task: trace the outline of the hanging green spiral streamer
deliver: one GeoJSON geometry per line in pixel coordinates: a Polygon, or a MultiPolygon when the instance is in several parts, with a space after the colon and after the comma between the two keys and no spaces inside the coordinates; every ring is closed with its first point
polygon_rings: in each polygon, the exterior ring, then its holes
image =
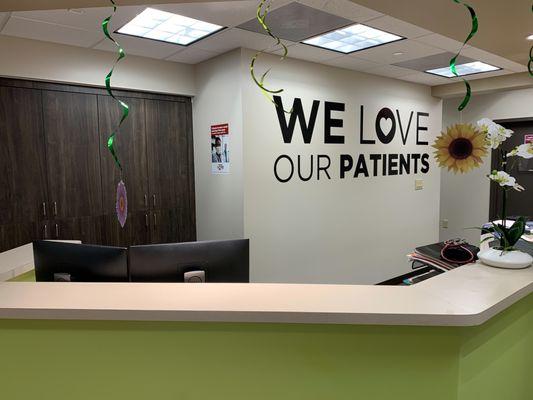
{"type": "MultiPolygon", "coordinates": [[[[533,45],[530,49],[529,54],[528,69],[530,76],[532,76],[533,78],[533,45]]],[[[533,4],[531,9],[532,11],[533,13],[533,4]]]]}
{"type": "Polygon", "coordinates": [[[129,114],[129,106],[124,102],[116,97],[113,93],[111,87],[111,78],[117,64],[126,56],[124,51],[120,44],[110,35],[108,27],[111,20],[118,9],[114,0],[110,0],[113,6],[113,13],[102,21],[102,26],[103,32],[107,39],[114,43],[118,50],[118,57],[106,77],[105,82],[106,90],[111,97],[118,102],[121,108],[122,114],[120,121],[116,129],[113,130],[107,141],[107,146],[114,159],[115,163],[121,172],[122,174],[122,166],[116,153],[114,145],[116,136],[122,124],[129,114]]]}
{"type": "MultiPolygon", "coordinates": [[[[273,34],[266,22],[266,19],[271,7],[271,0],[261,0],[256,13],[257,20],[266,33],[275,40],[275,44],[269,48],[261,50],[252,57],[250,65],[250,72],[253,80],[260,89],[267,99],[277,106],[273,99],[272,95],[282,93],[285,89],[268,89],[264,83],[266,77],[271,70],[271,68],[268,69],[258,78],[255,73],[255,64],[260,55],[264,53],[268,50],[273,50],[281,46],[283,53],[280,59],[283,60],[287,57],[288,53],[287,46],[282,42],[280,38],[273,34]]],[[[283,111],[289,113],[292,111],[283,111]]]]}
{"type": "MultiPolygon", "coordinates": [[[[453,0],[454,2],[467,8],[470,14],[472,21],[472,26],[471,31],[458,52],[450,61],[450,70],[456,77],[460,77],[456,69],[456,62],[461,52],[465,46],[472,38],[477,32],[479,27],[478,23],[478,19],[474,9],[470,5],[459,0],[453,0]]],[[[468,81],[464,78],[462,78],[466,88],[466,94],[463,100],[459,106],[457,111],[462,111],[466,107],[470,100],[472,94],[471,87],[468,81]]]]}

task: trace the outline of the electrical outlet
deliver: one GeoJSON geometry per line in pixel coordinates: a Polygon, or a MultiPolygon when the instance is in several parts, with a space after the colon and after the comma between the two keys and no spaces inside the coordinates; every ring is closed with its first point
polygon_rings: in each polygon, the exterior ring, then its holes
{"type": "Polygon", "coordinates": [[[441,227],[444,229],[448,228],[449,221],[448,219],[444,219],[442,220],[441,221],[441,227]]]}
{"type": "Polygon", "coordinates": [[[424,187],[424,181],[421,179],[416,179],[415,182],[415,190],[422,190],[424,187]]]}

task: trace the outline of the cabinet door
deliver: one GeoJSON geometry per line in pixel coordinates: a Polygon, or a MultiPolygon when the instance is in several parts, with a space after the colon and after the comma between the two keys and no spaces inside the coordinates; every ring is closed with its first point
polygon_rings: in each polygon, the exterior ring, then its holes
{"type": "Polygon", "coordinates": [[[48,228],[49,234],[49,239],[72,240],[80,240],[85,244],[104,244],[102,239],[103,235],[103,216],[99,216],[95,217],[68,218],[55,220],[50,222],[48,228]]]}
{"type": "Polygon", "coordinates": [[[38,223],[23,222],[21,223],[6,225],[0,225],[0,252],[6,251],[29,243],[36,239],[40,239],[38,232],[36,231],[38,223]]]}
{"type": "Polygon", "coordinates": [[[79,218],[89,216],[99,216],[102,212],[102,200],[99,145],[98,124],[97,99],[96,95],[50,91],[43,91],[44,128],[46,141],[49,199],[52,206],[52,219],[58,219],[79,218]]]}
{"type": "Polygon", "coordinates": [[[188,154],[188,179],[189,183],[188,192],[188,200],[189,198],[188,206],[182,212],[182,217],[183,223],[180,224],[180,241],[196,241],[196,218],[195,195],[195,182],[194,159],[194,147],[192,123],[192,105],[190,101],[186,104],[187,110],[187,132],[188,154]]]}
{"type": "Polygon", "coordinates": [[[103,244],[110,246],[121,246],[142,245],[150,243],[149,237],[150,233],[150,216],[148,212],[141,211],[139,212],[129,213],[128,216],[127,222],[124,228],[121,227],[115,215],[104,215],[103,219],[104,229],[104,235],[103,244]]]}
{"type": "Polygon", "coordinates": [[[190,242],[196,240],[196,232],[195,227],[192,221],[191,222],[191,217],[193,214],[189,207],[183,207],[176,210],[176,216],[177,222],[179,226],[179,242],[190,242]]]}
{"type": "Polygon", "coordinates": [[[45,150],[43,135],[43,123],[41,94],[39,90],[10,87],[0,87],[0,224],[9,224],[25,222],[33,222],[46,217],[46,208],[47,196],[45,150]]]}
{"type": "Polygon", "coordinates": [[[187,129],[188,129],[187,103],[183,102],[152,100],[146,100],[146,131],[148,155],[148,165],[150,196],[150,204],[152,209],[173,209],[179,207],[185,202],[189,203],[189,163],[193,162],[189,158],[187,129]]]}
{"type": "Polygon", "coordinates": [[[180,241],[179,232],[179,224],[178,209],[165,209],[163,210],[155,210],[150,213],[150,225],[151,223],[150,237],[151,243],[157,244],[158,243],[175,243],[180,241]]]}
{"type": "MultiPolygon", "coordinates": [[[[145,210],[148,205],[148,174],[146,150],[145,121],[144,99],[124,98],[123,100],[129,105],[130,111],[129,117],[125,121],[115,139],[115,148],[120,161],[123,167],[123,180],[126,186],[128,197],[128,211],[135,212],[145,210]]],[[[121,116],[121,110],[116,101],[108,96],[98,96],[98,104],[101,162],[102,179],[103,213],[107,215],[115,214],[116,186],[120,179],[120,171],[116,165],[112,156],[107,147],[107,141],[112,131],[116,128],[121,116]]]]}

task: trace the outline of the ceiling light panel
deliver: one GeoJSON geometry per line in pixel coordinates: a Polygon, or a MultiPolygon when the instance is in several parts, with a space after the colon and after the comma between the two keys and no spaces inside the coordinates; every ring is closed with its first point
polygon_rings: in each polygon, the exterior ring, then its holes
{"type": "Polygon", "coordinates": [[[224,27],[187,17],[151,8],[147,8],[124,26],[117,30],[118,33],[133,36],[161,41],[186,46],[225,28],[224,27]]]}
{"type": "Polygon", "coordinates": [[[361,24],[356,24],[302,41],[303,43],[331,50],[347,54],[369,48],[374,47],[404,39],[403,37],[383,31],[361,24]]]}
{"type": "MultiPolygon", "coordinates": [[[[460,76],[463,76],[481,73],[495,71],[500,70],[501,68],[488,64],[478,61],[476,61],[458,65],[456,67],[457,74],[460,76]]],[[[449,78],[456,77],[451,71],[450,67],[443,67],[439,68],[427,70],[425,72],[449,78]]]]}

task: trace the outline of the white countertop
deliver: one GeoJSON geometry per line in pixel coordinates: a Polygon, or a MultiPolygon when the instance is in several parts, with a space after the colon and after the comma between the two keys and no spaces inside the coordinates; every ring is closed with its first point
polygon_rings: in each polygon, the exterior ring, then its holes
{"type": "Polygon", "coordinates": [[[135,320],[160,321],[205,321],[295,323],[323,323],[332,324],[469,326],[481,324],[527,295],[533,292],[533,268],[512,271],[491,268],[476,263],[453,270],[412,286],[328,285],[304,284],[219,284],[125,283],[0,283],[0,318],[23,319],[135,320]]]}

